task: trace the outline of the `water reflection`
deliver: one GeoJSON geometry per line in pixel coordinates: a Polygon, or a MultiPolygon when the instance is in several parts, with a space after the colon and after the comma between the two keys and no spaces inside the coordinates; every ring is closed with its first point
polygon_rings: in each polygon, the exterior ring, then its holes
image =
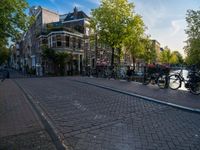
{"type": "MultiPolygon", "coordinates": [[[[187,75],[188,77],[188,73],[189,71],[185,69],[182,70],[182,74],[182,75],[186,81],[188,80],[187,75]]],[[[185,83],[182,82],[182,86],[177,90],[181,90],[188,91],[185,87],[185,83]]],[[[175,71],[171,71],[170,74],[178,73],[181,72],[181,70],[177,70],[175,71]]]]}

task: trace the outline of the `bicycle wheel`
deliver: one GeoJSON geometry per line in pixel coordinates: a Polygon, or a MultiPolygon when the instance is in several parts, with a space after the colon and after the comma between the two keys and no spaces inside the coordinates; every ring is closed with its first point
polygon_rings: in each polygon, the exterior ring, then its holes
{"type": "Polygon", "coordinates": [[[167,76],[165,75],[160,75],[157,80],[157,85],[160,86],[158,87],[163,89],[166,88],[167,84],[167,76]]]}
{"type": "Polygon", "coordinates": [[[200,82],[195,82],[197,83],[192,83],[190,86],[190,91],[191,93],[196,95],[200,94],[200,82]]]}
{"type": "Polygon", "coordinates": [[[179,89],[177,88],[181,87],[181,80],[178,75],[173,74],[175,75],[170,75],[168,79],[169,87],[174,90],[179,89]]]}
{"type": "Polygon", "coordinates": [[[151,76],[147,74],[148,75],[145,75],[143,82],[144,85],[148,85],[149,84],[151,80],[151,76]]]}

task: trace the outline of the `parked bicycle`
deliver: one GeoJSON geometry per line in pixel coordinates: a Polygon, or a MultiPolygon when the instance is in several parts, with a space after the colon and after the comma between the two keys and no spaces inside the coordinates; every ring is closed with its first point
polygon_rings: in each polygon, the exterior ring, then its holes
{"type": "Polygon", "coordinates": [[[187,88],[191,93],[196,95],[200,94],[200,72],[197,72],[194,68],[192,69],[188,72],[188,77],[187,75],[188,80],[186,80],[183,76],[183,69],[181,69],[181,71],[177,73],[173,74],[169,76],[169,87],[174,90],[175,90],[179,89],[182,85],[183,82],[185,84],[185,88],[187,88]]]}
{"type": "Polygon", "coordinates": [[[169,68],[164,68],[160,66],[160,67],[154,65],[150,65],[145,69],[144,76],[143,84],[146,85],[150,83],[152,84],[156,84],[160,87],[158,88],[162,88],[162,89],[167,87],[168,83],[168,78],[169,68]]]}

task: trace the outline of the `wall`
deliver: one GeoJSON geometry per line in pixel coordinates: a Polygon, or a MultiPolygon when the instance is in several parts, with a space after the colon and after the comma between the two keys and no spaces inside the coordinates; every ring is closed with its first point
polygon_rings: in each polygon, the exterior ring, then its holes
{"type": "Polygon", "coordinates": [[[42,19],[43,29],[46,30],[46,25],[47,23],[58,22],[59,20],[59,15],[56,13],[46,9],[42,8],[42,19]]]}

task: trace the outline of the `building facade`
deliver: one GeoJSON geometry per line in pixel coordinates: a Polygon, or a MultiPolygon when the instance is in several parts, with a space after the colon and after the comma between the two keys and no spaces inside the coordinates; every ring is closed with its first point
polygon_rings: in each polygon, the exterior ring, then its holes
{"type": "Polygon", "coordinates": [[[155,50],[156,51],[157,59],[154,61],[157,62],[159,63],[159,60],[161,49],[160,43],[156,40],[152,40],[152,46],[155,50]]]}
{"type": "Polygon", "coordinates": [[[85,28],[86,23],[88,23],[89,18],[84,12],[80,11],[76,8],[75,8],[73,13],[61,15],[47,9],[43,8],[39,6],[40,7],[32,7],[30,10],[30,15],[32,15],[36,18],[34,22],[27,32],[23,35],[22,39],[13,46],[12,54],[11,56],[12,62],[12,66],[17,69],[25,70],[25,68],[31,68],[35,70],[37,75],[40,76],[46,73],[56,71],[53,70],[51,65],[44,61],[43,56],[42,58],[43,49],[46,48],[54,50],[56,52],[64,52],[70,54],[72,57],[72,63],[70,66],[66,65],[66,72],[71,68],[74,72],[79,73],[83,70],[84,60],[87,52],[88,53],[90,49],[89,44],[89,30],[85,28]]]}
{"type": "MultiPolygon", "coordinates": [[[[29,29],[18,42],[14,45],[11,57],[12,63],[11,63],[14,68],[27,72],[29,69],[34,70],[35,74],[39,76],[42,76],[46,74],[54,74],[57,70],[54,64],[50,61],[44,58],[43,56],[44,49],[54,50],[57,53],[66,53],[70,55],[70,59],[66,60],[66,65],[64,66],[65,74],[80,74],[88,69],[104,68],[111,65],[111,48],[103,43],[98,42],[98,36],[90,30],[89,26],[89,22],[90,18],[82,11],[79,11],[75,6],[73,12],[66,14],[60,15],[57,13],[42,7],[38,6],[39,7],[32,7],[30,10],[30,15],[34,16],[35,20],[29,29]]],[[[133,66],[136,64],[132,64],[131,58],[129,54],[124,54],[124,56],[119,62],[117,50],[116,52],[115,57],[115,65],[117,66],[124,65],[133,66]]],[[[153,47],[155,47],[158,56],[160,52],[160,44],[156,40],[152,40],[153,47]]],[[[137,62],[143,63],[139,59],[137,62]]]]}

